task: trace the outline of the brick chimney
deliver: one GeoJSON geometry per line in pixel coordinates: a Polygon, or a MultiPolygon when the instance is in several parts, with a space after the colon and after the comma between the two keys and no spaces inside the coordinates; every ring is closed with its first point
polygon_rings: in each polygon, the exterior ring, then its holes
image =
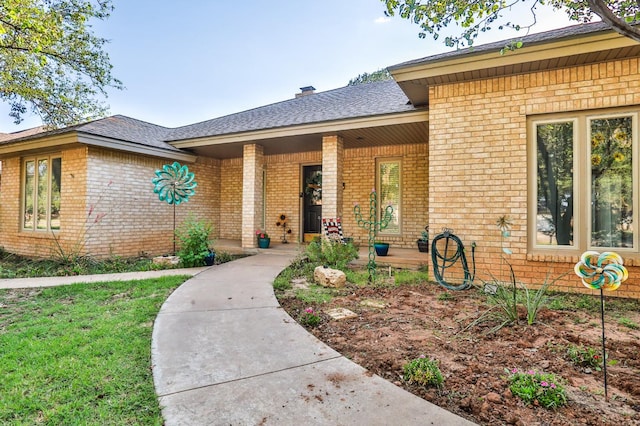
{"type": "Polygon", "coordinates": [[[297,93],[295,94],[295,98],[298,98],[314,94],[315,92],[315,88],[312,86],[310,86],[300,87],[301,93],[297,93]]]}

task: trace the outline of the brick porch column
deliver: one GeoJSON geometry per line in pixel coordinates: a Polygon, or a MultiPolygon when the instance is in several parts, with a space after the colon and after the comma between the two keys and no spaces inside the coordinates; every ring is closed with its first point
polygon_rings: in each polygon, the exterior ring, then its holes
{"type": "Polygon", "coordinates": [[[241,244],[243,248],[250,248],[257,247],[256,231],[263,228],[263,213],[264,209],[263,186],[263,179],[264,157],[262,145],[250,144],[243,147],[243,183],[242,206],[242,239],[241,244]]]}
{"type": "Polygon", "coordinates": [[[344,151],[343,142],[343,138],[337,135],[332,135],[328,136],[324,136],[322,142],[322,218],[333,218],[342,217],[343,197],[343,190],[342,186],[343,178],[343,157],[344,151]]]}

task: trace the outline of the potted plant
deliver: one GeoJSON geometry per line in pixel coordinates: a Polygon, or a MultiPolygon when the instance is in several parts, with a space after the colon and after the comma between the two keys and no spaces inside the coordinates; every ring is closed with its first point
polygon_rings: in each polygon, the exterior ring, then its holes
{"type": "Polygon", "coordinates": [[[258,247],[261,248],[269,248],[270,242],[270,238],[267,233],[259,230],[255,232],[258,240],[258,247]]]}
{"type": "Polygon", "coordinates": [[[419,252],[423,252],[428,253],[429,251],[429,237],[428,226],[427,224],[422,232],[420,237],[417,241],[419,252]]]}
{"type": "Polygon", "coordinates": [[[374,243],[374,248],[376,252],[376,255],[381,256],[387,256],[389,248],[389,243],[382,242],[378,241],[377,241],[375,242],[374,243]]]}
{"type": "Polygon", "coordinates": [[[208,253],[205,258],[205,265],[208,266],[213,266],[215,261],[215,256],[216,254],[214,249],[210,248],[208,249],[208,253]]]}

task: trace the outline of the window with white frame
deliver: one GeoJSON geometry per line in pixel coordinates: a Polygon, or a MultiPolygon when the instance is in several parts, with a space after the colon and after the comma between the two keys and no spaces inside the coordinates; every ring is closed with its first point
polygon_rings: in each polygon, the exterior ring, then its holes
{"type": "Polygon", "coordinates": [[[638,145],[637,112],[630,110],[603,114],[576,114],[563,116],[549,120],[531,120],[530,157],[536,160],[530,163],[530,175],[535,183],[531,191],[536,201],[530,196],[530,237],[534,248],[574,249],[578,251],[612,249],[622,252],[638,252],[638,234],[635,230],[635,214],[638,210],[638,184],[637,150],[638,145]]]}
{"type": "Polygon", "coordinates": [[[48,231],[60,229],[60,209],[61,199],[60,195],[61,185],[61,157],[54,155],[27,158],[23,159],[23,172],[22,187],[23,193],[22,216],[22,229],[34,231],[48,231]]]}
{"type": "Polygon", "coordinates": [[[379,233],[386,234],[400,234],[401,230],[401,215],[402,211],[401,206],[401,163],[400,159],[379,159],[377,162],[377,177],[378,211],[378,220],[384,216],[387,206],[391,205],[393,208],[392,218],[386,228],[379,233]]]}

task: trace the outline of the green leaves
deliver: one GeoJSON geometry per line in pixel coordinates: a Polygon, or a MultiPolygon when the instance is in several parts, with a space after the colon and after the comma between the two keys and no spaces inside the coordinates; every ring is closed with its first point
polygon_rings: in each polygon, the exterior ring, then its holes
{"type": "MultiPolygon", "coordinates": [[[[393,16],[397,13],[401,18],[406,19],[420,26],[419,38],[425,38],[428,33],[436,41],[441,33],[453,26],[461,27],[454,30],[455,34],[445,36],[445,46],[458,48],[472,45],[479,34],[491,30],[493,24],[498,24],[497,30],[508,28],[527,31],[537,23],[537,13],[541,6],[546,6],[558,11],[564,11],[571,20],[589,23],[596,14],[614,29],[624,35],[640,41],[640,30],[628,24],[640,20],[640,3],[635,0],[589,0],[585,1],[563,0],[474,0],[467,1],[457,0],[380,0],[386,5],[386,16],[393,16]],[[507,14],[512,14],[519,19],[520,23],[511,22],[501,23],[507,14]],[[524,13],[517,7],[525,7],[529,10],[524,13]]],[[[515,42],[499,50],[501,54],[522,47],[521,42],[515,42]]]]}
{"type": "Polygon", "coordinates": [[[110,0],[52,0],[44,2],[36,0],[4,0],[0,5],[0,99],[9,103],[11,110],[10,114],[16,124],[21,122],[28,105],[48,126],[59,127],[103,116],[108,110],[96,97],[106,95],[106,87],[122,88],[122,83],[111,75],[111,66],[108,55],[103,50],[106,40],[95,35],[90,28],[90,20],[95,19],[106,19],[113,9],[110,0]]]}

